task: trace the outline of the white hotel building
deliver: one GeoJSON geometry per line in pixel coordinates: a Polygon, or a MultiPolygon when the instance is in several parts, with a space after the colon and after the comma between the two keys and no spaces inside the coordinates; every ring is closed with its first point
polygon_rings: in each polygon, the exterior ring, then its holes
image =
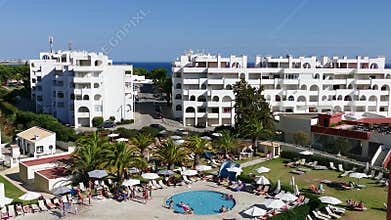
{"type": "Polygon", "coordinates": [[[88,127],[92,126],[92,119],[95,117],[102,117],[106,120],[113,115],[118,122],[122,119],[133,119],[134,104],[132,74],[133,68],[131,65],[113,65],[112,60],[102,53],[91,53],[83,51],[60,51],[56,52],[48,52],[40,53],[40,59],[36,60],[30,60],[30,78],[32,97],[36,105],[36,112],[51,114],[62,122],[72,125],[76,127],[83,126],[88,127]]]}
{"type": "Polygon", "coordinates": [[[254,65],[249,66],[247,56],[237,56],[224,57],[207,54],[194,54],[190,51],[177,59],[172,65],[173,99],[173,106],[174,116],[186,126],[208,126],[233,125],[235,116],[233,86],[242,78],[255,87],[262,85],[264,89],[264,95],[274,113],[288,112],[297,113],[304,113],[334,111],[340,111],[356,113],[373,113],[383,116],[391,116],[390,94],[391,76],[391,69],[385,68],[385,57],[374,58],[362,57],[351,58],[343,57],[301,57],[295,58],[290,56],[284,57],[267,57],[256,56],[254,65]]]}

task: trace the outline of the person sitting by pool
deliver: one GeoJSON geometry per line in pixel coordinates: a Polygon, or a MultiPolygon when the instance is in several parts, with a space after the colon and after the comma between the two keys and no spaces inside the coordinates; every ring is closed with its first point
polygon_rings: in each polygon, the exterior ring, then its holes
{"type": "Polygon", "coordinates": [[[193,214],[194,212],[195,211],[191,208],[190,208],[184,213],[187,214],[193,214]]]}
{"type": "Polygon", "coordinates": [[[173,207],[173,199],[171,198],[170,197],[169,202],[167,206],[164,206],[168,209],[172,209],[173,207]]]}
{"type": "Polygon", "coordinates": [[[227,195],[226,200],[233,200],[233,195],[231,194],[229,195],[227,195]]]}
{"type": "Polygon", "coordinates": [[[227,210],[224,206],[223,204],[219,211],[221,212],[219,213],[223,213],[227,211],[227,210]]]}

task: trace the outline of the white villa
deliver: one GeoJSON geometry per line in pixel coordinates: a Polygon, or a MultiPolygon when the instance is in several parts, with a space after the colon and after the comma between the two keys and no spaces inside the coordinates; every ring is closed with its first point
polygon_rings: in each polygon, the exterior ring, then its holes
{"type": "Polygon", "coordinates": [[[28,129],[17,134],[16,141],[21,153],[35,158],[40,156],[49,155],[53,155],[56,151],[56,133],[36,126],[28,129]]]}
{"type": "Polygon", "coordinates": [[[132,79],[133,65],[113,65],[112,60],[102,53],[79,51],[70,51],[46,52],[40,53],[39,59],[35,60],[30,60],[30,78],[32,97],[36,104],[36,111],[51,114],[62,122],[78,127],[81,126],[88,127],[92,126],[92,119],[95,117],[102,117],[106,120],[114,115],[116,121],[121,121],[121,119],[134,119],[134,92],[132,79]]]}
{"type": "Polygon", "coordinates": [[[250,66],[246,55],[238,56],[223,57],[219,55],[197,54],[190,51],[179,57],[172,65],[173,99],[173,107],[174,115],[178,120],[182,121],[184,126],[210,126],[233,125],[235,116],[233,87],[240,79],[244,79],[253,86],[257,87],[261,84],[264,88],[264,95],[274,113],[288,112],[297,113],[310,113],[334,111],[338,111],[363,113],[368,112],[383,116],[391,116],[390,94],[391,76],[391,69],[385,68],[385,57],[376,58],[362,57],[351,58],[345,57],[300,57],[296,58],[289,56],[284,57],[256,56],[254,64],[250,66]]]}

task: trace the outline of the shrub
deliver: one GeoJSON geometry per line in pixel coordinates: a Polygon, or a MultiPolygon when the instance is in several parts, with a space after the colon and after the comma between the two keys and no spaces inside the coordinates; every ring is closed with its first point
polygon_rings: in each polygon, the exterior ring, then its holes
{"type": "Polygon", "coordinates": [[[131,120],[128,119],[124,119],[126,120],[121,120],[121,122],[118,122],[117,125],[126,124],[133,124],[134,123],[134,119],[129,119],[131,120]]]}
{"type": "Polygon", "coordinates": [[[120,134],[121,137],[128,138],[128,139],[134,137],[138,132],[137,130],[133,129],[128,129],[121,127],[120,127],[115,130],[116,133],[120,134]]]}
{"type": "Polygon", "coordinates": [[[115,116],[110,116],[109,119],[111,121],[115,121],[115,116]]]}
{"type": "Polygon", "coordinates": [[[146,134],[148,134],[152,137],[154,137],[158,135],[160,131],[164,129],[165,128],[156,128],[148,126],[144,126],[146,127],[141,128],[139,132],[146,134]]]}
{"type": "Polygon", "coordinates": [[[96,127],[97,127],[103,123],[104,121],[103,117],[94,117],[92,121],[93,126],[96,127]]]}
{"type": "Polygon", "coordinates": [[[243,182],[251,184],[254,183],[254,178],[248,175],[241,175],[237,176],[237,179],[243,182]]]}

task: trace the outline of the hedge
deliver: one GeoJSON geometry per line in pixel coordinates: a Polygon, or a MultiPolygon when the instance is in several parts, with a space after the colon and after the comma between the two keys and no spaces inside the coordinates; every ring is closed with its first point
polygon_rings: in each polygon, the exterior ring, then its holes
{"type": "Polygon", "coordinates": [[[302,220],[307,218],[305,217],[313,211],[311,210],[319,209],[323,208],[325,205],[321,203],[319,199],[316,197],[308,197],[306,194],[306,197],[310,199],[308,203],[306,204],[301,205],[282,213],[277,215],[270,218],[268,219],[273,220],[287,220],[285,219],[294,220],[302,220]]]}

